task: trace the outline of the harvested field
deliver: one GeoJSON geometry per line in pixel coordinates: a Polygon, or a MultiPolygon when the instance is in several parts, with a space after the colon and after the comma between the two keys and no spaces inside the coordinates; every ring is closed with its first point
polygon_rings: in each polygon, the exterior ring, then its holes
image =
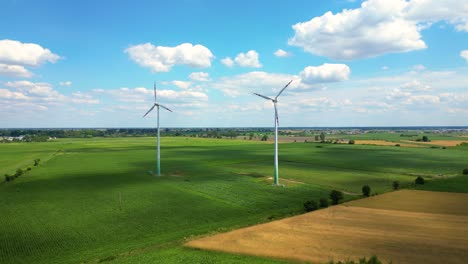
{"type": "MultiPolygon", "coordinates": [[[[405,147],[419,147],[418,144],[412,143],[407,143],[393,142],[382,140],[355,140],[355,144],[366,145],[370,145],[389,146],[395,146],[396,144],[400,144],[400,146],[405,147]]],[[[411,142],[410,140],[409,142],[411,142]]]]}
{"type": "Polygon", "coordinates": [[[192,247],[220,251],[319,263],[323,263],[332,259],[336,260],[355,259],[376,254],[382,261],[397,263],[465,263],[468,255],[468,194],[448,193],[420,191],[399,191],[352,202],[322,210],[268,223],[241,229],[226,233],[191,241],[187,245],[192,247]]]}
{"type": "Polygon", "coordinates": [[[462,143],[468,143],[468,140],[432,140],[429,142],[423,142],[407,141],[404,142],[412,142],[413,144],[428,145],[432,145],[445,146],[449,147],[456,146],[462,143]]]}

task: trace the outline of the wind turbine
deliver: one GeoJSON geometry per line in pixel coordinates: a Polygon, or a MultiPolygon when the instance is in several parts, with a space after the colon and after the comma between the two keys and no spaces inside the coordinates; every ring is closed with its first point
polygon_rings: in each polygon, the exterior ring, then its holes
{"type": "Polygon", "coordinates": [[[154,83],[154,104],[146,113],[143,117],[143,118],[146,117],[156,106],[157,112],[157,156],[156,171],[156,175],[159,176],[160,176],[160,133],[159,118],[160,106],[168,111],[173,112],[173,111],[166,107],[162,105],[157,103],[157,96],[156,87],[156,83],[154,83]]]}
{"type": "Polygon", "coordinates": [[[274,99],[257,93],[254,93],[254,94],[267,100],[268,100],[272,101],[274,106],[275,112],[275,147],[274,166],[275,166],[274,171],[274,181],[273,185],[279,186],[279,182],[278,159],[278,130],[279,122],[277,106],[278,98],[285,89],[289,86],[292,81],[292,80],[286,84],[277,95],[274,99]]]}

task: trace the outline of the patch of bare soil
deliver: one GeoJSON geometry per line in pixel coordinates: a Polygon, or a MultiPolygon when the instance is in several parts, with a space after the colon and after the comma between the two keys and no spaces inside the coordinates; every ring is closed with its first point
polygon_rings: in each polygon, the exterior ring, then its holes
{"type": "Polygon", "coordinates": [[[468,258],[468,214],[463,213],[468,209],[468,194],[462,194],[416,191],[399,191],[352,202],[301,215],[199,239],[188,242],[187,246],[203,249],[284,259],[317,263],[324,263],[332,259],[337,260],[356,259],[376,255],[385,262],[402,263],[465,263],[468,258]]]}

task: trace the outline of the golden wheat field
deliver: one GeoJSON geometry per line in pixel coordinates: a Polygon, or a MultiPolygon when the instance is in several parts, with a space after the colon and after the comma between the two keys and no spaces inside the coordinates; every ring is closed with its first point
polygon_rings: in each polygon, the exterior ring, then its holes
{"type": "Polygon", "coordinates": [[[468,194],[402,190],[351,202],[321,210],[289,218],[199,239],[188,242],[187,246],[203,249],[261,256],[317,263],[323,263],[332,259],[337,260],[356,259],[376,255],[385,262],[402,263],[466,263],[468,256],[468,194]]]}

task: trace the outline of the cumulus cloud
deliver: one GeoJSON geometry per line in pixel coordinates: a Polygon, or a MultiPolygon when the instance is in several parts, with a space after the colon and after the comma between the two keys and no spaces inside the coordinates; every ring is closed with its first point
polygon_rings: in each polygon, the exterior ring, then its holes
{"type": "Polygon", "coordinates": [[[6,103],[10,105],[15,105],[23,101],[45,107],[48,105],[59,105],[68,103],[85,104],[98,104],[99,100],[95,99],[89,94],[77,92],[69,96],[62,94],[53,88],[51,84],[47,83],[24,81],[12,81],[4,83],[5,89],[0,89],[0,99],[5,100],[1,103],[6,103]]]}
{"type": "Polygon", "coordinates": [[[221,60],[222,64],[223,64],[228,67],[230,67],[234,66],[234,61],[229,57],[227,57],[221,60]]]}
{"type": "Polygon", "coordinates": [[[242,67],[260,68],[262,65],[259,61],[259,55],[255,50],[251,50],[245,53],[242,52],[237,55],[233,61],[230,57],[227,57],[221,60],[221,61],[225,66],[230,67],[234,66],[235,64],[242,67]]]}
{"type": "Polygon", "coordinates": [[[72,84],[72,82],[70,81],[63,81],[58,83],[60,84],[58,85],[63,86],[71,86],[72,84]]]}
{"type": "Polygon", "coordinates": [[[12,77],[23,78],[29,78],[33,76],[33,74],[27,70],[24,66],[17,65],[13,65],[3,64],[0,63],[0,76],[12,77]]]}
{"type": "Polygon", "coordinates": [[[326,63],[318,67],[313,66],[309,66],[304,69],[299,75],[303,83],[309,84],[331,82],[335,82],[347,80],[349,79],[350,69],[347,65],[343,64],[330,64],[326,63]]]}
{"type": "Polygon", "coordinates": [[[385,54],[407,52],[422,49],[427,47],[421,36],[421,31],[431,26],[431,23],[442,21],[452,24],[460,31],[468,31],[468,5],[463,1],[451,0],[447,1],[427,0],[370,0],[362,2],[360,8],[345,10],[335,14],[328,12],[319,17],[314,17],[309,21],[293,24],[294,36],[288,40],[290,45],[301,47],[307,52],[335,59],[349,60],[379,56],[385,54]]]}
{"type": "Polygon", "coordinates": [[[31,43],[24,43],[14,40],[3,39],[5,40],[0,40],[0,76],[14,77],[19,78],[29,78],[34,75],[27,69],[24,67],[37,67],[47,62],[55,63],[61,57],[51,52],[49,49],[44,48],[37,44],[31,43]]]}
{"type": "Polygon", "coordinates": [[[203,72],[194,72],[189,75],[189,79],[193,80],[194,81],[205,82],[210,80],[210,78],[209,73],[203,72]]]}
{"type": "Polygon", "coordinates": [[[179,88],[183,89],[187,89],[191,86],[191,82],[184,81],[175,80],[171,82],[173,83],[172,84],[178,87],[179,88]]]}
{"type": "MultiPolygon", "coordinates": [[[[104,94],[108,94],[114,97],[118,100],[124,102],[142,103],[145,102],[153,102],[153,90],[143,87],[131,88],[123,87],[123,88],[108,90],[100,90],[99,93],[104,94]]],[[[158,100],[162,103],[166,102],[179,104],[184,103],[188,103],[196,101],[207,101],[208,97],[205,93],[197,91],[193,91],[185,90],[181,91],[165,90],[158,89],[158,100]]]]}
{"type": "Polygon", "coordinates": [[[287,52],[281,49],[278,49],[278,50],[274,52],[274,55],[278,57],[288,57],[292,55],[290,52],[287,52]]]}
{"type": "Polygon", "coordinates": [[[246,53],[239,53],[236,57],[234,61],[236,62],[236,64],[242,67],[247,67],[258,68],[262,67],[261,63],[259,61],[259,55],[255,50],[251,50],[246,53]]]}
{"type": "Polygon", "coordinates": [[[186,43],[173,47],[155,46],[149,43],[131,46],[124,51],[129,55],[130,59],[134,61],[141,66],[149,68],[154,72],[169,72],[174,65],[183,65],[198,68],[205,68],[211,66],[211,62],[214,58],[214,56],[208,48],[200,44],[194,45],[186,43]]]}
{"type": "Polygon", "coordinates": [[[468,5],[466,1],[454,0],[446,0],[442,1],[434,0],[412,0],[408,1],[406,9],[404,10],[406,18],[422,23],[434,23],[440,21],[444,21],[447,23],[454,25],[457,31],[461,31],[468,32],[468,5]]]}
{"type": "Polygon", "coordinates": [[[44,48],[37,44],[31,43],[22,43],[18,41],[5,39],[6,40],[0,40],[0,63],[12,65],[33,66],[38,66],[47,62],[54,63],[61,57],[51,52],[49,49],[44,48]]]}
{"type": "MultiPolygon", "coordinates": [[[[297,79],[298,77],[293,75],[285,74],[268,73],[261,71],[255,71],[247,73],[236,75],[235,76],[223,77],[215,81],[211,86],[216,89],[221,90],[226,96],[234,97],[250,93],[254,91],[260,92],[263,89],[270,91],[275,88],[280,89],[287,83],[292,79],[297,79]]],[[[294,82],[290,85],[293,87],[298,85],[298,82],[294,82]]]]}
{"type": "Polygon", "coordinates": [[[468,62],[468,50],[464,50],[460,52],[460,56],[464,59],[465,59],[466,62],[468,62]]]}

